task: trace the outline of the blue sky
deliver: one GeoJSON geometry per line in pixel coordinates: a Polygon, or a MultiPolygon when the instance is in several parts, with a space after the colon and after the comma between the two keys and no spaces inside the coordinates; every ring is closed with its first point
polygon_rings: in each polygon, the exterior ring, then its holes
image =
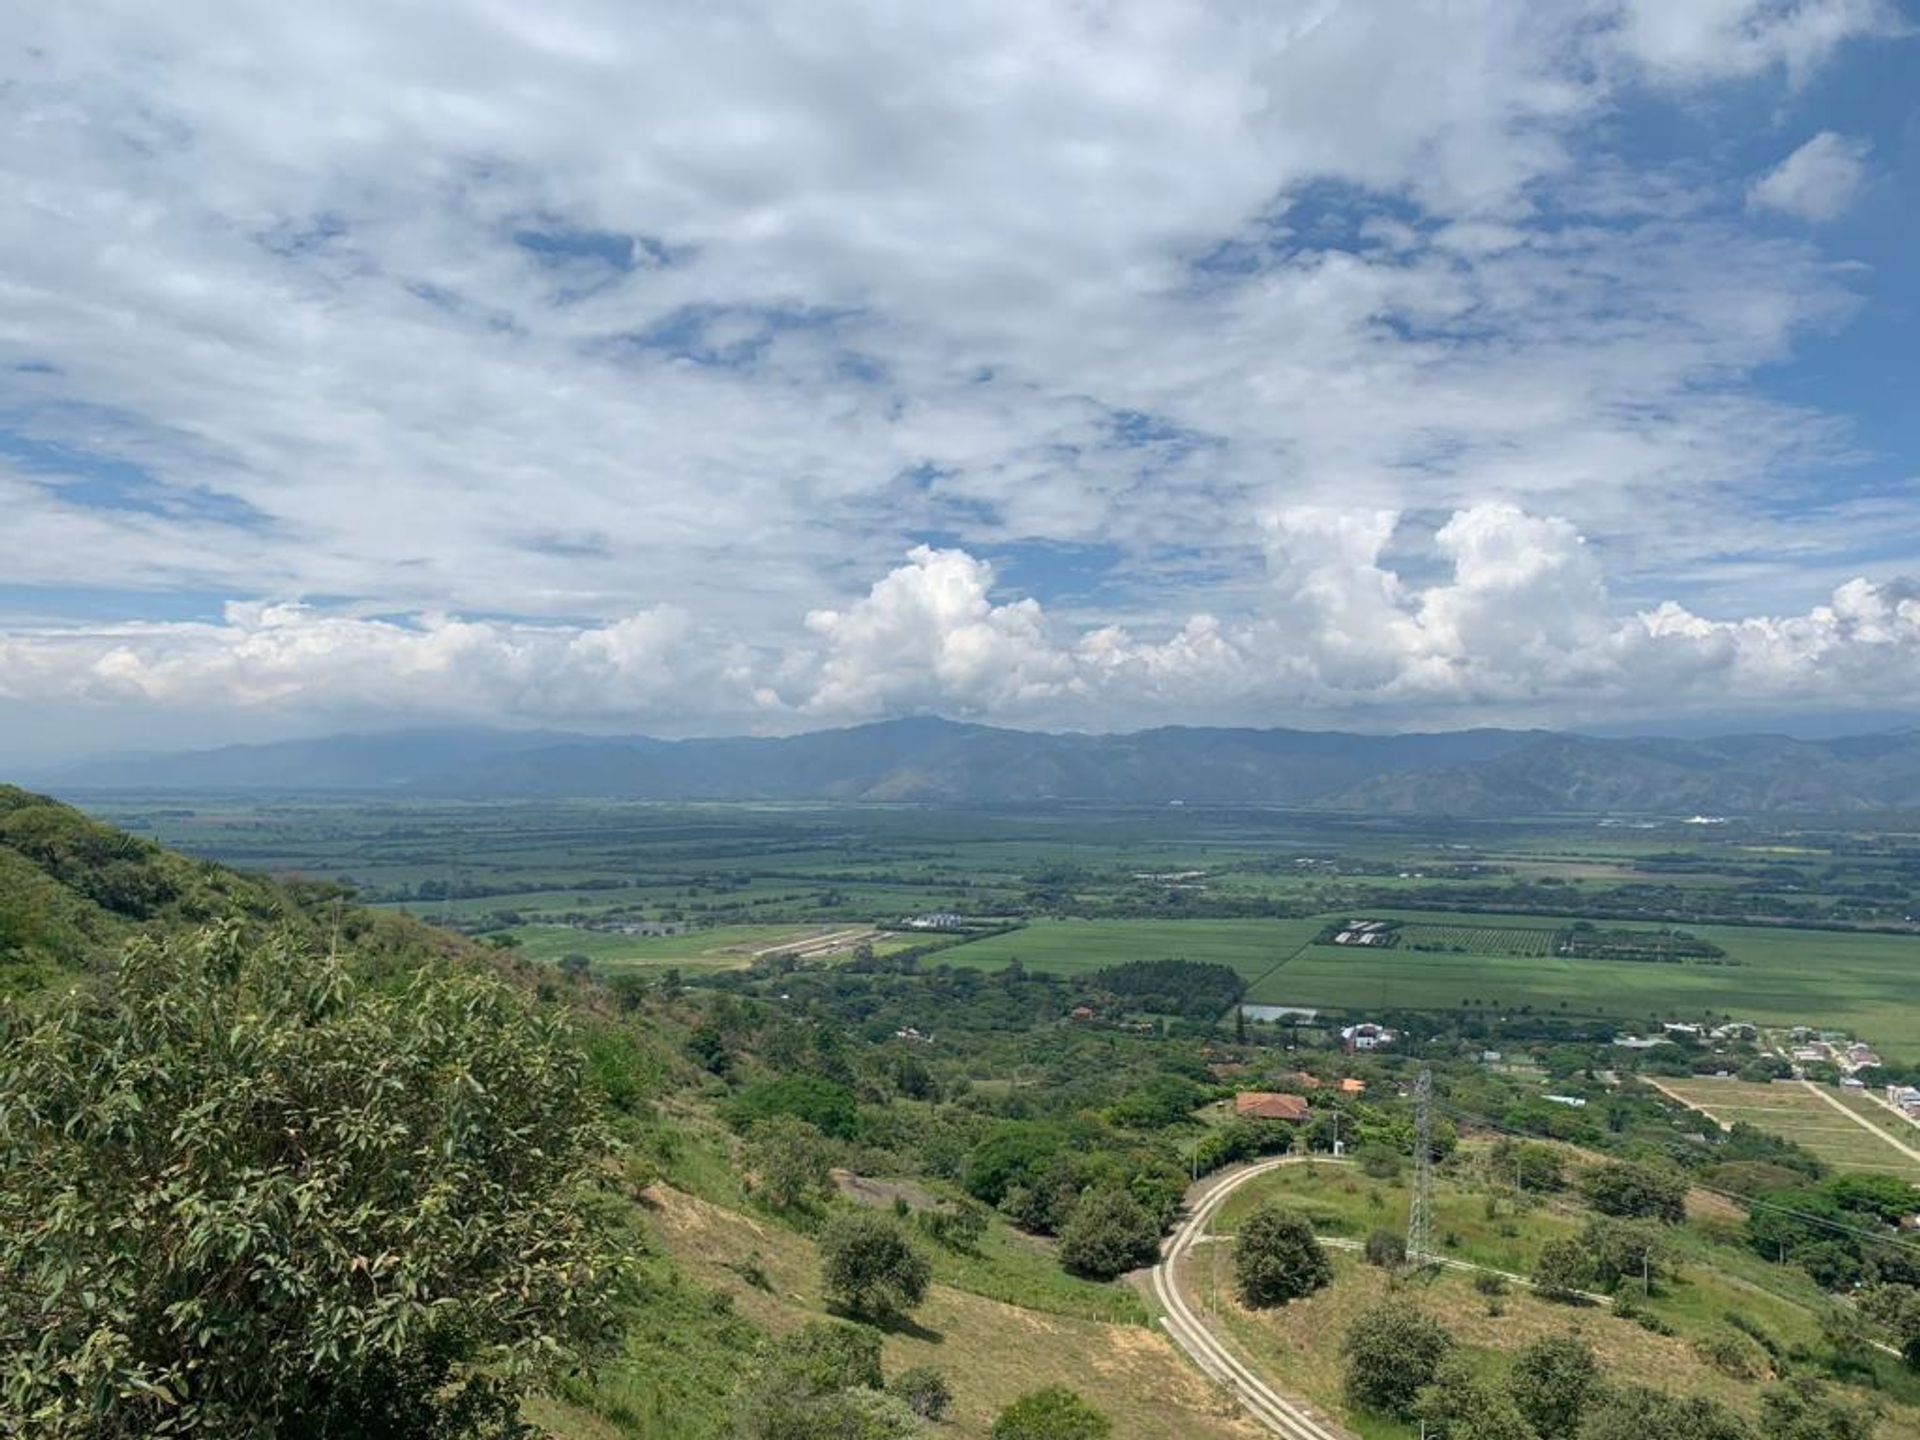
{"type": "Polygon", "coordinates": [[[368,0],[236,16],[190,1],[166,7],[42,6],[0,49],[0,168],[0,503],[11,541],[0,577],[0,745],[24,756],[446,719],[678,733],[788,730],[922,711],[1019,724],[1120,728],[1175,721],[1403,728],[1498,723],[1697,730],[1728,722],[1808,730],[1899,723],[1920,705],[1920,261],[1920,38],[1895,0],[1584,0],[1576,4],[1046,3],[682,7],[576,0],[519,13],[461,0],[403,12],[368,0]]]}

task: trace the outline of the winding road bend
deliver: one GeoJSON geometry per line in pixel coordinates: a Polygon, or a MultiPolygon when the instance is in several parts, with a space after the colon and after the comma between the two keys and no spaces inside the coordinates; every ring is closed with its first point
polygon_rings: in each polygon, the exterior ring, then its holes
{"type": "MultiPolygon", "coordinates": [[[[1250,1414],[1270,1432],[1287,1440],[1351,1440],[1351,1433],[1317,1414],[1305,1402],[1282,1395],[1242,1361],[1190,1306],[1178,1285],[1177,1266],[1204,1234],[1209,1219],[1232,1192],[1246,1182],[1283,1165],[1305,1162],[1309,1157],[1283,1156],[1222,1173],[1189,1193],[1189,1210],[1167,1241],[1151,1277],[1153,1292],[1165,1310],[1162,1321],[1172,1339],[1206,1374],[1227,1386],[1250,1414]]],[[[1310,1157],[1326,1164],[1325,1157],[1310,1157]]]]}

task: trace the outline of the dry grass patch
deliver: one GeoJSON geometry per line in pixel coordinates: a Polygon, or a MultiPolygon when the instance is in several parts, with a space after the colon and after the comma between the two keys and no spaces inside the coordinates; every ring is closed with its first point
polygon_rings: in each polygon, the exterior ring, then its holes
{"type": "MultiPolygon", "coordinates": [[[[889,1374],[914,1365],[935,1367],[948,1375],[956,1400],[942,1434],[984,1440],[999,1410],[1022,1393],[1051,1384],[1065,1384],[1084,1393],[1112,1417],[1116,1435],[1139,1440],[1258,1440],[1263,1435],[1156,1331],[1034,1311],[936,1284],[910,1324],[887,1333],[884,1349],[889,1374]]],[[[658,1185],[648,1192],[657,1239],[691,1279],[730,1296],[739,1313],[771,1333],[783,1333],[828,1314],[820,1290],[816,1249],[806,1237],[658,1185]]]]}

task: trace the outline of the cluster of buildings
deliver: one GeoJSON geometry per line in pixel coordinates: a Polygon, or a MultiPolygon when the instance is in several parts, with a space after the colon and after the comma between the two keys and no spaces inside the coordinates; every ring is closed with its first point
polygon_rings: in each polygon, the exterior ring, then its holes
{"type": "Polygon", "coordinates": [[[1332,943],[1338,945],[1386,946],[1392,943],[1393,927],[1388,921],[1357,920],[1351,922],[1332,936],[1332,943]]]}
{"type": "Polygon", "coordinates": [[[1886,1090],[1886,1100],[1892,1105],[1910,1118],[1920,1119],[1920,1088],[1910,1085],[1887,1085],[1886,1090]]]}
{"type": "Polygon", "coordinates": [[[1833,1064],[1845,1075],[1852,1076],[1859,1070],[1879,1066],[1883,1063],[1880,1055],[1865,1043],[1826,1033],[1814,1038],[1814,1032],[1801,1028],[1790,1033],[1795,1044],[1788,1057],[1798,1064],[1822,1063],[1833,1064]]]}

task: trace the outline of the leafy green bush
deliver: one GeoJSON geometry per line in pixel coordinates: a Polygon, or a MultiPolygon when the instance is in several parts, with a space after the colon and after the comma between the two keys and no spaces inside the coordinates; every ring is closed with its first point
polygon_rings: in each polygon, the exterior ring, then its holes
{"type": "Polygon", "coordinates": [[[71,994],[34,1016],[0,1011],[0,1309],[0,1431],[54,1437],[377,1434],[454,1436],[483,1433],[515,1412],[520,1393],[597,1337],[621,1267],[593,1220],[585,1181],[601,1150],[577,1053],[562,1032],[495,980],[425,972],[394,995],[361,995],[336,963],[284,941],[254,947],[229,923],[184,941],[135,943],[102,993],[71,994]]]}
{"type": "Polygon", "coordinates": [[[1124,1190],[1091,1190],[1077,1202],[1060,1233],[1059,1258],[1064,1268],[1077,1275],[1102,1280],[1110,1279],[1152,1262],[1158,1256],[1159,1228],[1143,1207],[1124,1190]]]}
{"type": "Polygon", "coordinates": [[[904,1314],[922,1301],[931,1279],[931,1265],[926,1256],[914,1247],[893,1219],[870,1212],[841,1215],[830,1222],[820,1236],[824,1286],[830,1299],[855,1315],[883,1320],[904,1314]]]}
{"type": "Polygon", "coordinates": [[[1267,1204],[1245,1218],[1235,1242],[1234,1259],[1237,1289],[1243,1303],[1256,1308],[1271,1307],[1312,1293],[1332,1281],[1332,1268],[1308,1221],[1300,1214],[1267,1204]]]}
{"type": "Polygon", "coordinates": [[[1004,1409],[996,1420],[991,1432],[991,1440],[1104,1440],[1112,1431],[1111,1421],[1075,1392],[1063,1386],[1052,1386],[1022,1396],[1004,1409]]]}

